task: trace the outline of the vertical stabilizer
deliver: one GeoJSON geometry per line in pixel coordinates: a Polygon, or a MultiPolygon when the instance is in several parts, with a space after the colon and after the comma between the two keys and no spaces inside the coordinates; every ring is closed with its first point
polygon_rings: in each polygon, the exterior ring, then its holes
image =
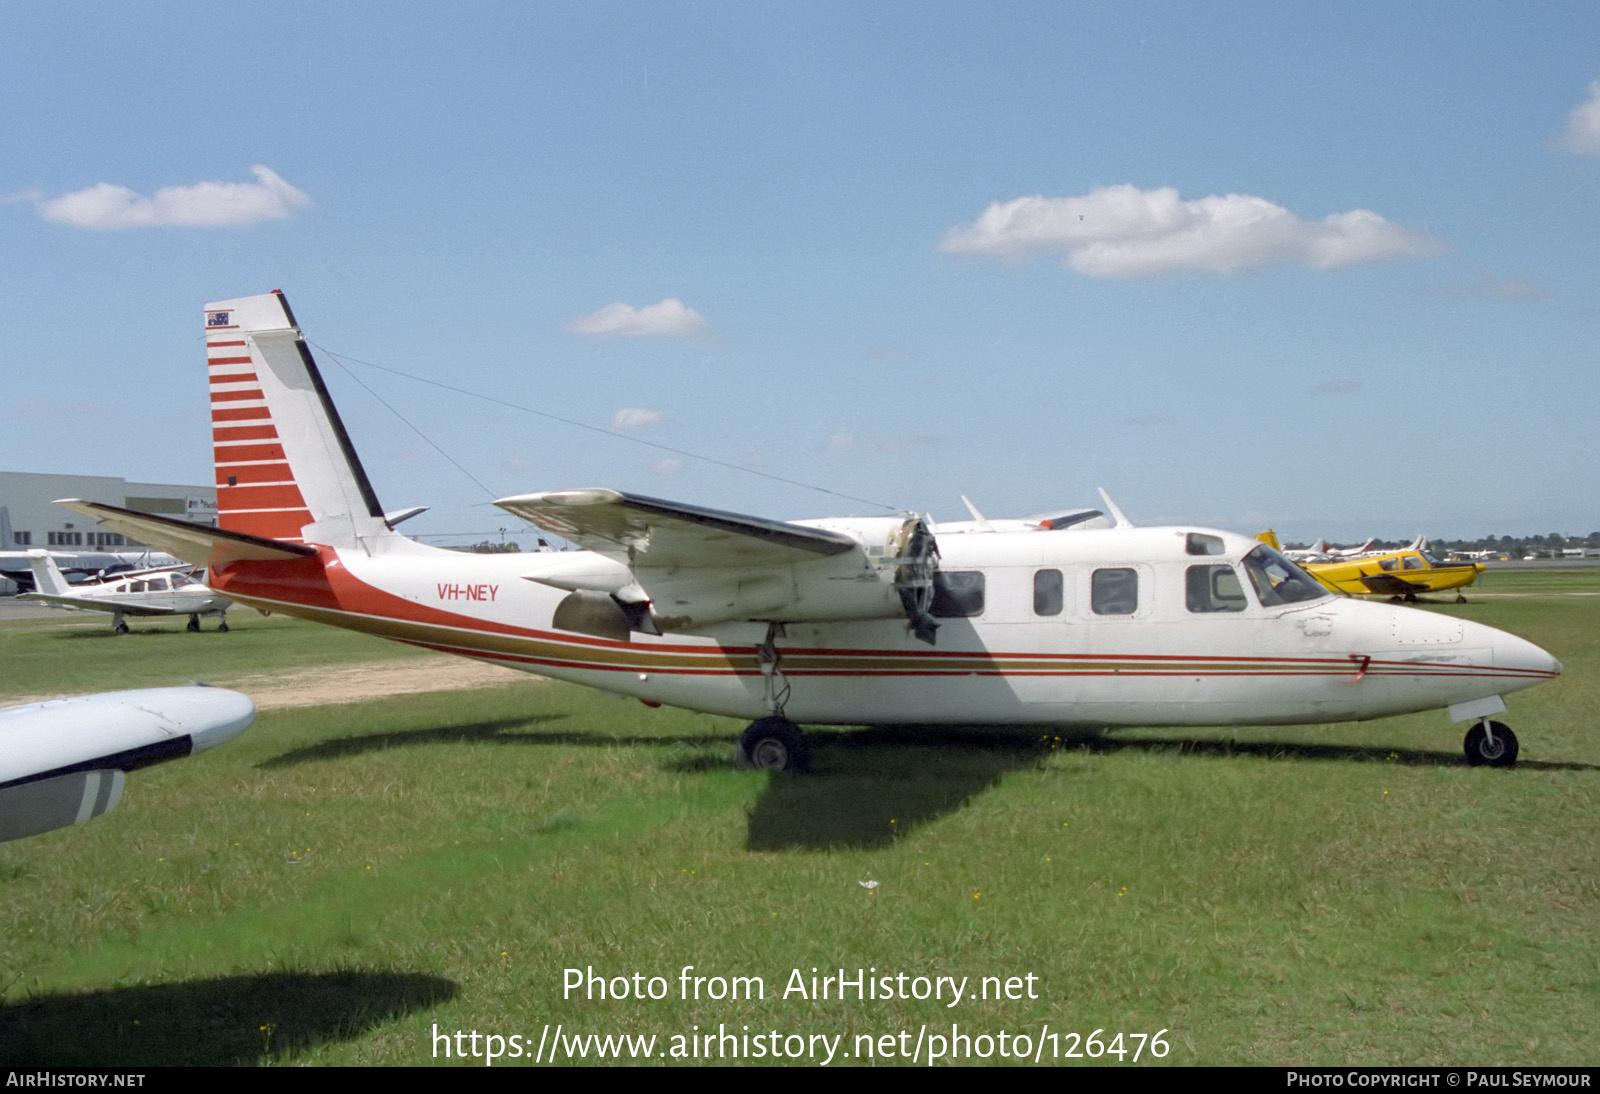
{"type": "Polygon", "coordinates": [[[205,313],[220,528],[280,540],[347,547],[391,533],[371,486],[327,392],[319,370],[281,292],[208,304],[205,313]]]}
{"type": "Polygon", "coordinates": [[[36,592],[57,596],[72,595],[72,589],[52,556],[44,549],[33,549],[28,552],[30,567],[34,575],[36,592]]]}

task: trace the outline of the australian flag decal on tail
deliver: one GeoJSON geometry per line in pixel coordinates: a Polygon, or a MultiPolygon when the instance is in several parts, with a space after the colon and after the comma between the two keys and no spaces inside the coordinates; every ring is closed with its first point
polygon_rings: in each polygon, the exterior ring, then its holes
{"type": "Polygon", "coordinates": [[[231,313],[228,311],[208,311],[206,324],[208,328],[225,327],[230,325],[230,317],[231,313]]]}

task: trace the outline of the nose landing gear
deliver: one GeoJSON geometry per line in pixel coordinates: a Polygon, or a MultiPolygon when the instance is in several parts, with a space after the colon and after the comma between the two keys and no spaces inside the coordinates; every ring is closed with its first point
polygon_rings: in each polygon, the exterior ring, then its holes
{"type": "Polygon", "coordinates": [[[1519,749],[1517,738],[1507,725],[1484,718],[1466,733],[1463,745],[1468,764],[1475,765],[1508,767],[1515,764],[1519,749]]]}

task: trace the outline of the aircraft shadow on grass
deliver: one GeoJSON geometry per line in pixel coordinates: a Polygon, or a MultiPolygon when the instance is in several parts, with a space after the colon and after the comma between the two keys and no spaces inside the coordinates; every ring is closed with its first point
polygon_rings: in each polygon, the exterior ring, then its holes
{"type": "MultiPolygon", "coordinates": [[[[1021,729],[1011,732],[972,729],[879,727],[856,731],[810,730],[814,771],[802,777],[775,775],[749,815],[747,846],[755,851],[885,847],[909,830],[957,810],[1011,772],[1043,765],[1050,753],[1114,753],[1127,750],[1183,753],[1198,756],[1252,756],[1271,759],[1392,763],[1410,766],[1467,766],[1459,753],[1376,747],[1228,739],[1156,738],[1065,730],[1043,735],[1021,729]]],[[[1591,764],[1523,761],[1515,770],[1600,770],[1591,764]]]]}
{"type": "MultiPolygon", "coordinates": [[[[905,832],[957,810],[1012,772],[1042,765],[1052,753],[1110,754],[1127,750],[1189,754],[1198,757],[1248,756],[1283,760],[1392,763],[1407,766],[1467,766],[1459,753],[1371,746],[1211,738],[1139,737],[1136,730],[1107,735],[1083,729],[1042,734],[1032,729],[1001,730],[939,726],[808,730],[814,769],[804,776],[773,774],[749,815],[747,847],[762,851],[886,847],[905,832]]],[[[688,745],[718,750],[666,763],[668,769],[692,773],[725,770],[732,764],[732,739],[723,735],[626,736],[578,731],[516,731],[568,716],[551,714],[332,739],[261,762],[260,768],[277,768],[411,745],[459,742],[487,742],[526,746],[655,747],[688,745]]],[[[1600,770],[1591,764],[1523,760],[1513,771],[1600,770]]]]}
{"type": "Polygon", "coordinates": [[[335,972],[274,972],[111,989],[91,993],[51,995],[0,1005],[0,1063],[10,1067],[221,1066],[286,1060],[323,1044],[355,1039],[394,1018],[447,1001],[457,993],[453,981],[417,973],[339,971],[335,972]]]}
{"type": "Polygon", "coordinates": [[[576,731],[550,732],[513,732],[520,729],[568,717],[562,713],[502,719],[457,725],[378,733],[330,739],[319,744],[291,751],[261,762],[257,766],[264,769],[291,766],[307,762],[348,757],[405,746],[461,742],[481,742],[528,746],[597,746],[730,745],[730,738],[716,734],[677,736],[624,736],[576,731]]]}

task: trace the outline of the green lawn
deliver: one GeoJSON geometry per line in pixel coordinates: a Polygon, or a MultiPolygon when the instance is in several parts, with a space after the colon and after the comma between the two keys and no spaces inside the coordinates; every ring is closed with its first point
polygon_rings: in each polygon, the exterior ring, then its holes
{"type": "MultiPolygon", "coordinates": [[[[1002,1032],[1064,1054],[1090,1034],[1156,1064],[1140,1034],[1164,1033],[1165,1063],[1595,1064],[1594,1017],[1600,1010],[1597,693],[1600,609],[1595,576],[1517,573],[1520,595],[1436,608],[1522,633],[1565,661],[1563,678],[1508,700],[1524,762],[1509,771],[1465,767],[1457,727],[1440,712],[1359,725],[1230,731],[1133,730],[1106,737],[814,730],[815,774],[784,779],[731,768],[737,723],[529,680],[486,689],[343,706],[267,711],[239,741],[202,756],[132,774],[118,810],[82,826],[0,846],[0,1063],[433,1063],[436,1031],[517,1036],[530,1055],[544,1033],[657,1035],[654,1052],[690,1051],[689,1034],[839,1036],[834,1064],[857,1062],[867,1040],[906,1032],[905,1052],[922,1036],[987,1035],[991,1064],[1002,1032]],[[795,969],[809,982],[829,973],[967,978],[963,1001],[783,996],[795,969]],[[564,969],[590,969],[602,977],[660,976],[664,999],[563,997],[564,969]],[[972,999],[983,978],[1031,977],[1035,998],[972,999]],[[760,978],[765,998],[707,998],[720,978],[760,978]],[[699,999],[683,999],[682,967],[706,979],[699,999]]],[[[410,650],[297,622],[241,616],[235,633],[96,639],[29,622],[0,629],[11,689],[21,694],[242,676],[281,666],[413,656],[410,650]]]]}

